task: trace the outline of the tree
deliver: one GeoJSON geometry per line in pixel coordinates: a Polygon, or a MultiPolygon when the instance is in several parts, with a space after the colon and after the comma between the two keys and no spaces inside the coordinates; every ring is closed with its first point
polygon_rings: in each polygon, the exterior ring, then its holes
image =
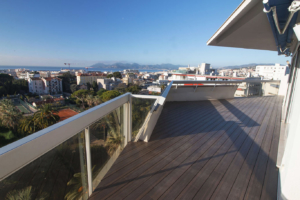
{"type": "Polygon", "coordinates": [[[113,77],[122,79],[122,74],[119,72],[113,72],[113,77]]]}
{"type": "Polygon", "coordinates": [[[129,87],[125,90],[128,92],[131,92],[133,94],[138,94],[140,92],[141,88],[139,86],[135,85],[129,87]]]}
{"type": "Polygon", "coordinates": [[[113,74],[109,74],[108,73],[107,78],[111,78],[114,77],[113,74]]]}
{"type": "Polygon", "coordinates": [[[115,90],[121,93],[125,93],[126,91],[126,84],[125,83],[122,83],[118,84],[118,86],[113,90],[115,90]]]}
{"type": "Polygon", "coordinates": [[[0,120],[2,124],[3,125],[11,129],[16,130],[17,124],[18,126],[19,121],[22,117],[22,115],[20,111],[13,105],[12,101],[6,99],[0,101],[0,120]]]}
{"type": "Polygon", "coordinates": [[[102,88],[98,91],[97,92],[96,94],[99,96],[101,96],[104,92],[108,91],[106,89],[102,88]]]}
{"type": "Polygon", "coordinates": [[[87,90],[90,90],[91,86],[92,87],[90,83],[88,81],[86,85],[87,85],[87,90]]]}
{"type": "Polygon", "coordinates": [[[89,107],[93,107],[94,103],[94,99],[93,95],[87,95],[85,99],[87,103],[87,104],[89,107]]]}
{"type": "Polygon", "coordinates": [[[20,127],[22,133],[28,135],[40,130],[48,127],[56,123],[60,120],[60,118],[56,109],[55,109],[49,104],[45,104],[45,105],[41,107],[40,111],[36,113],[32,116],[28,117],[26,117],[21,120],[20,127]]]}
{"type": "Polygon", "coordinates": [[[98,86],[96,81],[93,81],[92,86],[92,87],[95,92],[98,91],[98,86]]]}
{"type": "Polygon", "coordinates": [[[70,87],[71,92],[73,93],[78,90],[78,88],[77,84],[71,84],[70,87]]]}
{"type": "Polygon", "coordinates": [[[76,76],[73,75],[69,72],[65,72],[67,73],[63,73],[62,76],[57,77],[61,79],[62,79],[63,91],[67,92],[71,92],[71,87],[70,89],[71,84],[76,84],[76,76]]]}
{"type": "Polygon", "coordinates": [[[84,101],[87,95],[93,95],[94,92],[90,90],[85,90],[81,89],[83,90],[79,90],[73,93],[71,96],[76,98],[80,100],[82,104],[82,108],[85,108],[84,101]]]}
{"type": "Polygon", "coordinates": [[[1,97],[7,94],[6,90],[4,86],[0,86],[0,97],[1,97]]]}
{"type": "Polygon", "coordinates": [[[94,104],[95,106],[101,104],[102,102],[102,100],[100,96],[95,96],[93,100],[94,100],[94,104]]]}
{"type": "Polygon", "coordinates": [[[105,102],[110,100],[120,95],[121,95],[118,91],[114,90],[110,90],[112,91],[108,91],[104,92],[101,96],[101,99],[105,102]]]}
{"type": "Polygon", "coordinates": [[[41,129],[47,128],[47,127],[52,125],[56,123],[60,120],[60,117],[58,115],[58,111],[55,109],[49,104],[44,104],[46,105],[43,105],[39,112],[35,113],[34,118],[35,121],[38,127],[41,129]]]}

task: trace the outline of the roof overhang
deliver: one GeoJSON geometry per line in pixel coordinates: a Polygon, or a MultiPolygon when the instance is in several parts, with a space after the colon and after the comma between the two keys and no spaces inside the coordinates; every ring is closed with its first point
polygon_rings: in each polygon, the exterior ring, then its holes
{"type": "MultiPolygon", "coordinates": [[[[206,45],[232,47],[251,49],[266,50],[277,51],[278,49],[272,30],[271,26],[268,19],[267,14],[263,12],[264,6],[261,0],[244,0],[225,22],[209,40],[206,45]]],[[[293,41],[290,49],[293,50],[297,44],[297,39],[294,33],[292,36],[293,41]]],[[[299,15],[297,20],[299,22],[299,15]]]]}

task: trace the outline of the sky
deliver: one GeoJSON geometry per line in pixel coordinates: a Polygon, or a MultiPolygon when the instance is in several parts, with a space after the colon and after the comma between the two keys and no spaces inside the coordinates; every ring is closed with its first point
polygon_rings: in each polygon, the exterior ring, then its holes
{"type": "Polygon", "coordinates": [[[271,51],[251,50],[232,48],[207,46],[206,43],[243,0],[218,1],[188,0],[63,0],[0,0],[0,65],[37,66],[62,66],[66,63],[71,63],[71,66],[85,67],[100,62],[108,63],[121,62],[135,62],[141,64],[158,64],[167,63],[185,65],[195,65],[205,62],[209,63],[214,67],[219,67],[252,63],[278,63],[285,64],[287,57],[277,56],[277,52],[271,51]]]}

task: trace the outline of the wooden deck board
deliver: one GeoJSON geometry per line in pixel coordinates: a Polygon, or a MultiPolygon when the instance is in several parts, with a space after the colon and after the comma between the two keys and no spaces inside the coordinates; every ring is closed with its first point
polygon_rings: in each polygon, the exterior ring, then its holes
{"type": "Polygon", "coordinates": [[[237,98],[228,100],[193,102],[170,102],[165,105],[149,143],[129,143],[110,170],[96,189],[90,199],[173,199],[223,199],[229,197],[242,199],[246,197],[250,199],[275,199],[277,192],[277,176],[276,159],[280,126],[280,105],[282,98],[278,96],[269,97],[237,98]],[[255,186],[260,189],[255,190],[255,186]]]}

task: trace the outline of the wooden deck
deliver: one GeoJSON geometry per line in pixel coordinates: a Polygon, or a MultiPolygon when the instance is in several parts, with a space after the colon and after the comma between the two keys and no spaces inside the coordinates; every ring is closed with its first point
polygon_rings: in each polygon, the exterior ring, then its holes
{"type": "Polygon", "coordinates": [[[168,102],[164,108],[149,143],[140,142],[128,144],[110,170],[96,189],[90,199],[213,199],[260,199],[264,200],[277,199],[277,189],[278,171],[276,167],[276,161],[280,127],[282,97],[276,96],[268,97],[237,98],[229,100],[190,102],[168,102]]]}

